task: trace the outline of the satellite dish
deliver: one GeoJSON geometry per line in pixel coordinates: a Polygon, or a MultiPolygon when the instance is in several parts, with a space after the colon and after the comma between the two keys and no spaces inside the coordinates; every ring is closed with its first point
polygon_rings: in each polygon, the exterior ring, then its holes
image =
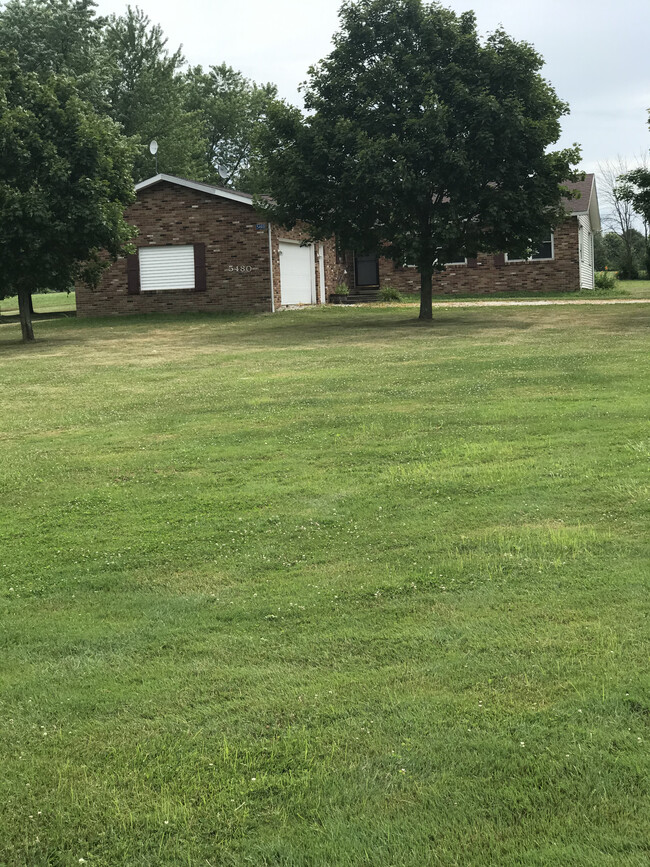
{"type": "Polygon", "coordinates": [[[224,179],[228,178],[228,177],[230,173],[229,169],[226,166],[222,165],[218,165],[218,172],[221,178],[224,179]]]}
{"type": "Polygon", "coordinates": [[[150,152],[152,155],[156,155],[158,150],[158,144],[156,140],[152,140],[150,143],[149,148],[150,152]]]}

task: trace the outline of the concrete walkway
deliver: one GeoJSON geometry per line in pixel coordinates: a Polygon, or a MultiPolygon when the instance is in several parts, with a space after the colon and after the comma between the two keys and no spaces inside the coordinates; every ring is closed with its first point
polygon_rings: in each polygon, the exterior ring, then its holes
{"type": "MultiPolygon", "coordinates": [[[[433,309],[440,308],[473,307],[531,306],[594,305],[641,304],[650,304],[650,298],[646,299],[586,299],[564,300],[560,299],[554,300],[490,300],[486,301],[480,300],[472,300],[441,302],[433,301],[433,309]]],[[[383,302],[376,302],[372,306],[379,303],[383,306],[400,307],[416,307],[417,303],[383,302]]],[[[367,304],[353,304],[344,306],[359,307],[371,306],[367,304]]]]}

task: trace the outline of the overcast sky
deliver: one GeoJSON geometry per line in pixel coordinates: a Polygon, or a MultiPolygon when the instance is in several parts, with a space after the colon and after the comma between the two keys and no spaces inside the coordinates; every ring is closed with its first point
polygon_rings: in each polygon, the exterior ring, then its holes
{"type": "MultiPolygon", "coordinates": [[[[650,106],[650,64],[647,59],[650,36],[650,3],[646,0],[496,0],[443,0],[443,5],[458,11],[475,10],[480,32],[485,35],[501,25],[513,37],[531,42],[546,60],[543,73],[563,100],[568,101],[572,113],[563,119],[563,134],[558,146],[568,146],[577,141],[582,147],[582,169],[593,172],[599,163],[622,156],[631,162],[650,147],[647,110],[650,106]]],[[[257,82],[271,81],[278,85],[281,96],[301,106],[298,84],[305,79],[308,67],[329,53],[332,35],[338,28],[339,0],[171,0],[131,0],[162,26],[172,50],[182,43],[187,62],[205,66],[226,62],[257,82]]],[[[127,4],[118,0],[97,0],[99,13],[123,12],[127,4]]]]}

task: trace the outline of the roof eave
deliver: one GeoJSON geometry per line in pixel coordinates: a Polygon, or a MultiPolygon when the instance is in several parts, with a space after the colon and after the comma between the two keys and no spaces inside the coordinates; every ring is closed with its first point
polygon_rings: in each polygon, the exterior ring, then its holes
{"type": "Polygon", "coordinates": [[[163,173],[160,173],[135,185],[135,189],[136,193],[162,182],[166,182],[194,190],[203,193],[238,202],[253,207],[253,201],[249,196],[237,192],[211,187],[210,185],[192,181],[163,173]]]}
{"type": "Polygon", "coordinates": [[[600,232],[602,228],[597,194],[595,176],[594,174],[589,204],[589,214],[593,232],[600,232]]]}

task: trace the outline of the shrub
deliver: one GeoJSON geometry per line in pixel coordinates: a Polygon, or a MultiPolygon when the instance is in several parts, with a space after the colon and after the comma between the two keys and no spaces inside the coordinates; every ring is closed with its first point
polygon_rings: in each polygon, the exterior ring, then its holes
{"type": "Polygon", "coordinates": [[[599,290],[611,290],[615,288],[616,284],[616,275],[610,272],[605,271],[595,273],[595,288],[599,290]]]}
{"type": "Polygon", "coordinates": [[[380,290],[379,295],[380,300],[384,302],[401,301],[402,299],[400,292],[395,288],[391,286],[385,286],[380,290]]]}
{"type": "Polygon", "coordinates": [[[336,286],[335,293],[337,295],[347,296],[349,293],[349,287],[345,284],[341,283],[336,286]]]}

